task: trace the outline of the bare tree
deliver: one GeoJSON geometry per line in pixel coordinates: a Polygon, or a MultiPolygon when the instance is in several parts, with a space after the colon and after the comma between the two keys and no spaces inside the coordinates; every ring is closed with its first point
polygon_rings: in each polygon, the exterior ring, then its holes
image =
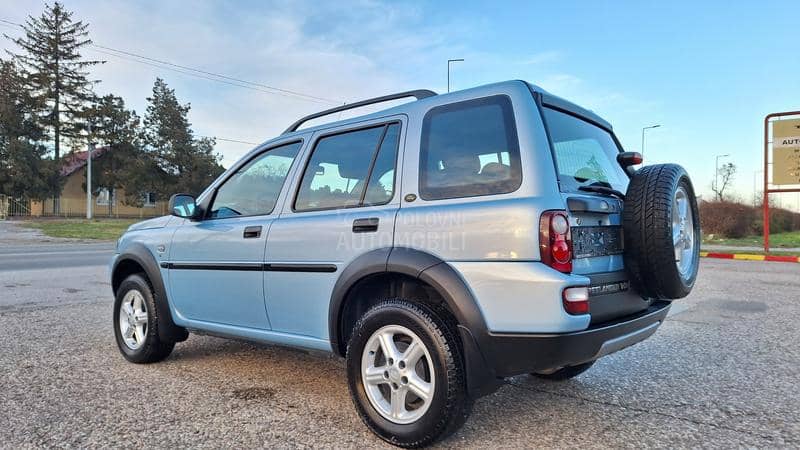
{"type": "Polygon", "coordinates": [[[725,191],[730,185],[733,179],[737,169],[736,165],[733,163],[726,163],[719,167],[718,171],[712,184],[712,190],[715,194],[718,201],[723,201],[724,199],[725,191]]]}

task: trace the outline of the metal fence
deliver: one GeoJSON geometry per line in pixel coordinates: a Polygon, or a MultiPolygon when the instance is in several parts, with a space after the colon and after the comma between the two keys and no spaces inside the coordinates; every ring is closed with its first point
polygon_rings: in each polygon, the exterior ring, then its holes
{"type": "MultiPolygon", "coordinates": [[[[95,218],[146,218],[160,216],[166,214],[166,204],[163,202],[157,202],[151,205],[142,207],[128,206],[115,199],[111,199],[111,204],[94,202],[92,205],[92,216],[95,218]]],[[[61,197],[58,202],[57,208],[53,209],[53,199],[47,199],[35,205],[34,210],[34,215],[44,217],[85,218],[87,206],[85,199],[81,199],[61,197]]]]}
{"type": "MultiPolygon", "coordinates": [[[[80,218],[86,218],[86,201],[79,199],[60,198],[55,213],[52,198],[39,202],[33,202],[29,199],[15,198],[6,195],[0,194],[0,221],[12,218],[43,217],[80,218]]],[[[97,204],[93,205],[93,218],[147,218],[165,215],[167,207],[166,202],[159,202],[140,208],[123,205],[115,201],[112,205],[97,204]]]]}
{"type": "Polygon", "coordinates": [[[4,220],[13,217],[27,217],[31,216],[31,205],[30,200],[21,198],[14,198],[6,195],[0,194],[0,220],[4,220]]]}

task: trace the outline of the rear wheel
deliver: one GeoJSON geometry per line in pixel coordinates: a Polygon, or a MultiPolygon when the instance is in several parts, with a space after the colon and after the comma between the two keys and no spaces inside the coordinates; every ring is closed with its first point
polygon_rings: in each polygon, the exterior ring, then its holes
{"type": "Polygon", "coordinates": [[[167,357],[174,348],[175,343],[162,341],[158,335],[159,323],[155,301],[151,287],[147,280],[140,274],[129,275],[121,284],[116,295],[114,306],[113,324],[117,344],[122,354],[128,361],[136,363],[150,363],[160,361],[167,357]]]}
{"type": "Polygon", "coordinates": [[[467,398],[462,356],[459,343],[450,325],[429,308],[403,300],[387,300],[368,310],[355,326],[347,351],[347,370],[351,396],[362,419],[373,432],[386,441],[402,447],[421,447],[446,436],[459,428],[469,415],[471,401],[467,398]]]}
{"type": "Polygon", "coordinates": [[[701,233],[698,209],[693,187],[686,171],[680,166],[673,164],[662,164],[643,167],[632,176],[626,195],[623,216],[625,251],[625,263],[635,288],[645,297],[663,299],[675,299],[684,297],[691,292],[697,276],[701,233]]]}
{"type": "Polygon", "coordinates": [[[572,366],[564,367],[553,372],[545,373],[532,373],[532,375],[536,377],[553,381],[564,381],[575,377],[583,373],[593,366],[596,361],[592,361],[572,366]]]}

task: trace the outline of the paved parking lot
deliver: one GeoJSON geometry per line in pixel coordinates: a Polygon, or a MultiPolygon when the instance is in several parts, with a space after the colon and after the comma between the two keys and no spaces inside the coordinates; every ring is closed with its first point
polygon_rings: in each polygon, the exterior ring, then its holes
{"type": "MultiPolygon", "coordinates": [[[[143,366],[126,363],[115,348],[111,326],[111,296],[103,265],[87,265],[71,268],[14,268],[14,263],[0,267],[0,448],[55,446],[104,447],[322,447],[384,447],[360,422],[350,402],[342,360],[322,355],[193,335],[163,363],[143,366]]],[[[571,382],[553,383],[522,375],[475,404],[473,415],[460,432],[440,445],[448,447],[800,447],[800,392],[797,388],[800,370],[800,266],[796,264],[703,260],[697,288],[690,297],[675,304],[674,313],[652,339],[600,361],[594,368],[571,382]]],[[[0,263],[25,260],[20,251],[0,246],[0,263]]]]}

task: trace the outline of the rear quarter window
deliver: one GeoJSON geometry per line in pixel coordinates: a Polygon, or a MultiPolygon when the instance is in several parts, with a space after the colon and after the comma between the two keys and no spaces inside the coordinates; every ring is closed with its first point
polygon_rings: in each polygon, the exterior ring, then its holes
{"type": "Polygon", "coordinates": [[[427,113],[423,121],[420,154],[420,197],[426,200],[432,200],[509,193],[518,189],[522,178],[518,138],[510,99],[505,96],[492,96],[484,98],[455,103],[434,108],[427,113]]]}

